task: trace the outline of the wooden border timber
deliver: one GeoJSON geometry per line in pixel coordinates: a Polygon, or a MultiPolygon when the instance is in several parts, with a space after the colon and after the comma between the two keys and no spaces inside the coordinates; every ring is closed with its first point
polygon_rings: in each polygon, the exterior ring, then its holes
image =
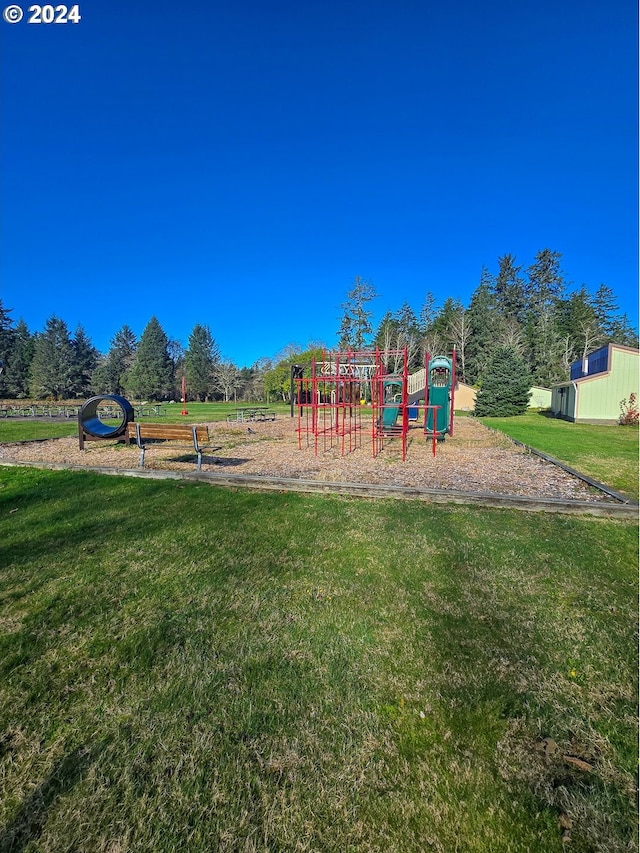
{"type": "Polygon", "coordinates": [[[39,469],[85,471],[109,475],[192,481],[222,487],[268,491],[282,491],[337,495],[378,499],[396,499],[419,500],[429,503],[467,505],[519,510],[533,512],[546,512],[638,520],[638,505],[630,503],[617,503],[602,501],[569,501],[551,498],[517,496],[483,492],[463,492],[459,491],[357,483],[345,483],[258,476],[146,469],[111,468],[96,466],[86,466],[49,462],[13,462],[0,460],[0,467],[30,467],[39,469]]]}
{"type": "Polygon", "coordinates": [[[638,502],[600,482],[589,476],[584,474],[555,458],[524,443],[493,427],[483,424],[488,429],[498,434],[507,438],[516,445],[558,467],[618,501],[638,507],[638,502]]]}

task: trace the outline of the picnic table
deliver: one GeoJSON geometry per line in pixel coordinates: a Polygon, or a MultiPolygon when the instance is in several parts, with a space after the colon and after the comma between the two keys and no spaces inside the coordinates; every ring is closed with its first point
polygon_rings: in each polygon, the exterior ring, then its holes
{"type": "Polygon", "coordinates": [[[244,407],[236,409],[235,413],[227,416],[227,422],[238,422],[275,420],[277,414],[267,406],[255,406],[251,407],[244,407]]]}

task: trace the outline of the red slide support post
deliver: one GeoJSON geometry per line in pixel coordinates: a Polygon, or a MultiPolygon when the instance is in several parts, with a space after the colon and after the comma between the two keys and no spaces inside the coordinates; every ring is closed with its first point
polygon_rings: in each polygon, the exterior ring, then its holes
{"type": "Polygon", "coordinates": [[[454,346],[452,353],[452,369],[451,386],[450,409],[449,436],[452,437],[454,430],[454,404],[456,380],[456,349],[454,346]]]}
{"type": "Polygon", "coordinates": [[[186,408],[186,380],[184,374],[182,377],[181,389],[182,391],[182,400],[183,406],[181,414],[183,415],[187,415],[189,414],[186,408]]]}

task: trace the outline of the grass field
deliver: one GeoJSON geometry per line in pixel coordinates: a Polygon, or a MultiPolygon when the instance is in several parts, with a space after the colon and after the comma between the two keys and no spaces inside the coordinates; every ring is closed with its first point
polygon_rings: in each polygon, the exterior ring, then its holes
{"type": "Polygon", "coordinates": [[[606,520],[289,494],[238,493],[195,483],[141,481],[83,473],[0,468],[0,851],[222,851],[413,852],[524,853],[570,850],[580,853],[627,853],[636,849],[637,693],[637,525],[606,520]]]}
{"type": "MultiPolygon", "coordinates": [[[[65,420],[36,420],[8,418],[1,418],[0,423],[0,441],[8,442],[63,437],[77,434],[77,418],[65,420]]],[[[142,422],[182,423],[198,423],[222,421],[236,412],[236,405],[232,403],[187,403],[188,415],[181,415],[182,403],[171,405],[167,404],[162,405],[164,412],[163,416],[146,416],[138,418],[142,422]]],[[[289,417],[290,407],[284,404],[269,405],[270,409],[276,412],[278,417],[289,417]]],[[[241,408],[246,404],[238,404],[237,408],[241,408]]]]}
{"type": "Polygon", "coordinates": [[[639,433],[637,428],[630,427],[577,424],[551,417],[544,413],[530,412],[522,416],[505,418],[480,418],[481,422],[503,432],[511,437],[560,460],[580,471],[636,499],[639,492],[639,433]]]}

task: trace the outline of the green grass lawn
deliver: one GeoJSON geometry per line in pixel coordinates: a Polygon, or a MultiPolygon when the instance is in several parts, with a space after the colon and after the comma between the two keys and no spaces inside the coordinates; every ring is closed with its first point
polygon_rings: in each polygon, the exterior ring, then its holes
{"type": "Polygon", "coordinates": [[[481,422],[503,432],[511,437],[564,462],[577,470],[637,499],[639,488],[639,433],[637,428],[630,427],[578,424],[550,417],[544,413],[530,412],[522,416],[505,418],[480,418],[481,422]]]}
{"type": "MultiPolygon", "coordinates": [[[[77,434],[77,418],[60,421],[36,420],[8,418],[0,418],[0,442],[7,442],[64,437],[77,434]]],[[[227,416],[236,413],[236,405],[232,403],[195,403],[189,402],[187,406],[188,415],[182,415],[182,404],[161,404],[164,412],[163,416],[145,416],[138,419],[142,422],[183,423],[201,423],[226,420],[227,416]]],[[[268,406],[279,418],[290,417],[290,406],[281,403],[268,406]]],[[[252,405],[238,403],[237,409],[252,405]]]]}
{"type": "Polygon", "coordinates": [[[637,525],[609,520],[292,494],[236,492],[194,483],[137,480],[79,473],[0,468],[0,851],[256,851],[501,853],[631,851],[636,844],[637,698],[637,525]],[[571,844],[563,843],[559,819],[569,828],[571,844]]]}

